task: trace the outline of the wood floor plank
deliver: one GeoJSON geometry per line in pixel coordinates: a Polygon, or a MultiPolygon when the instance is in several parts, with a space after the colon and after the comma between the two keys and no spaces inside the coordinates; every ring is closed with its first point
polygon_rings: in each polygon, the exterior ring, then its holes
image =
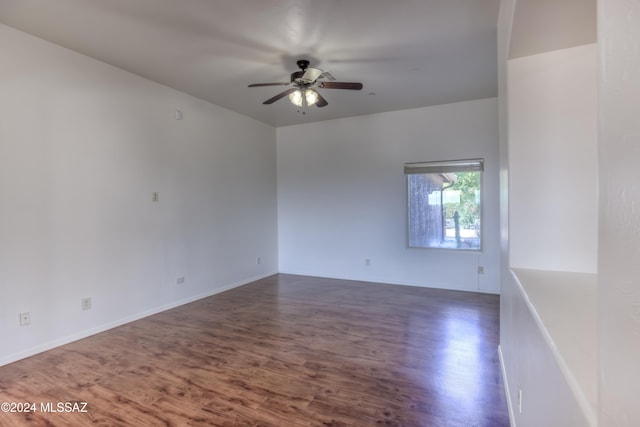
{"type": "Polygon", "coordinates": [[[0,413],[1,426],[294,426],[486,426],[497,427],[509,425],[497,354],[499,296],[288,275],[278,275],[140,320],[0,368],[0,400],[11,402],[87,402],[87,413],[32,412],[28,413],[0,413]]]}

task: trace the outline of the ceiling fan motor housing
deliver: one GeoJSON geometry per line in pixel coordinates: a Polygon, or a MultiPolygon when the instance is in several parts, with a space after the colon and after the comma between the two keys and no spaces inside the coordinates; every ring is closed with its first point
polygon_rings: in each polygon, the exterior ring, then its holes
{"type": "Polygon", "coordinates": [[[302,78],[305,74],[308,67],[310,63],[308,60],[302,59],[296,62],[301,71],[297,71],[291,74],[291,83],[296,83],[301,84],[306,82],[303,82],[302,78]]]}
{"type": "Polygon", "coordinates": [[[299,79],[304,75],[305,71],[298,71],[291,74],[291,83],[297,82],[295,81],[299,79]]]}

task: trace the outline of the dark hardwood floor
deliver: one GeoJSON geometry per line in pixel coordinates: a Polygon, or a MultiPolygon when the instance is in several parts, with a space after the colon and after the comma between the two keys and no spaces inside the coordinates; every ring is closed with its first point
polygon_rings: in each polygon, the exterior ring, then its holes
{"type": "Polygon", "coordinates": [[[497,354],[499,303],[498,296],[287,275],[276,275],[79,341],[0,368],[0,402],[36,402],[37,411],[26,413],[0,413],[0,426],[188,426],[508,426],[509,422],[497,354]],[[87,402],[86,412],[42,412],[40,403],[87,402]]]}

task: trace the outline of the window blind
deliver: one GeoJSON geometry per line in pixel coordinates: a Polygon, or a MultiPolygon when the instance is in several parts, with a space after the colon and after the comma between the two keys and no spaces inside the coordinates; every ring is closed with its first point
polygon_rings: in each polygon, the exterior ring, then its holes
{"type": "Polygon", "coordinates": [[[469,172],[474,172],[483,171],[483,159],[469,159],[467,160],[445,161],[410,163],[405,163],[404,168],[404,173],[408,175],[419,174],[442,173],[469,172]]]}

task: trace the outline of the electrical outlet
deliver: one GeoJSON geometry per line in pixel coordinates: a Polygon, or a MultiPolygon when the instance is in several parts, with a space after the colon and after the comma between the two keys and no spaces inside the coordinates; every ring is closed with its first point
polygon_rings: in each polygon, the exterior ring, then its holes
{"type": "Polygon", "coordinates": [[[154,202],[158,202],[159,200],[159,193],[157,192],[153,192],[152,195],[152,201],[154,202]]]}
{"type": "Polygon", "coordinates": [[[256,260],[256,264],[260,265],[261,263],[261,257],[257,257],[256,260]]]}
{"type": "Polygon", "coordinates": [[[92,301],[90,297],[86,297],[81,299],[81,308],[83,311],[90,310],[92,306],[92,301]]]}
{"type": "Polygon", "coordinates": [[[371,264],[371,260],[368,258],[366,258],[365,261],[365,266],[370,266],[371,264]]]}
{"type": "Polygon", "coordinates": [[[518,410],[521,415],[522,412],[522,398],[523,396],[522,389],[519,389],[518,392],[518,410]]]}
{"type": "Polygon", "coordinates": [[[484,275],[484,267],[482,266],[478,266],[478,274],[482,275],[483,273],[484,275]]]}
{"type": "Polygon", "coordinates": [[[176,278],[176,284],[183,284],[185,281],[185,277],[183,276],[176,278]]]}
{"type": "Polygon", "coordinates": [[[26,312],[19,314],[20,324],[22,326],[26,326],[31,324],[31,317],[30,313],[26,312]]]}

